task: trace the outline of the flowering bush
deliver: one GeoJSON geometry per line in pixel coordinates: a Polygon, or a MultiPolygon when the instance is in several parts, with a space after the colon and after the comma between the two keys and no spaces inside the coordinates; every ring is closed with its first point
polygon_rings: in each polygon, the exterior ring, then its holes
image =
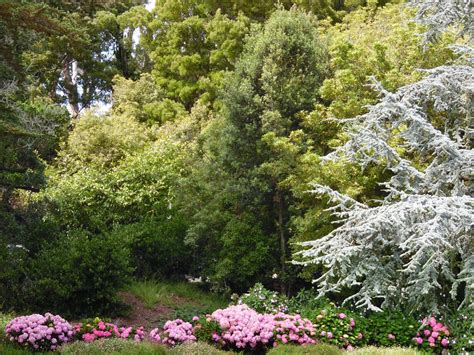
{"type": "Polygon", "coordinates": [[[135,329],[131,327],[120,327],[120,328],[116,325],[111,323],[102,321],[100,318],[95,318],[92,322],[84,324],[79,323],[75,325],[75,329],[77,338],[87,342],[91,342],[97,339],[104,338],[109,338],[114,337],[122,339],[132,339],[138,342],[143,340],[145,332],[144,333],[143,326],[135,329]]]}
{"type": "Polygon", "coordinates": [[[173,346],[178,344],[195,342],[196,338],[193,333],[193,325],[180,319],[175,319],[177,320],[168,321],[164,324],[163,332],[160,336],[159,330],[156,328],[151,331],[150,334],[151,339],[155,341],[166,345],[173,346]]]}
{"type": "Polygon", "coordinates": [[[334,304],[330,304],[329,306],[324,308],[316,318],[314,325],[317,335],[322,341],[336,345],[350,351],[356,345],[362,344],[365,341],[363,332],[357,325],[355,319],[347,314],[347,312],[336,308],[334,304]]]}
{"type": "Polygon", "coordinates": [[[422,322],[422,326],[420,327],[416,337],[413,339],[419,347],[425,350],[429,350],[434,351],[438,353],[445,352],[449,345],[449,341],[448,337],[450,333],[447,326],[437,321],[433,316],[429,318],[425,318],[422,322]]]}
{"type": "Polygon", "coordinates": [[[277,292],[268,290],[260,283],[256,283],[247,293],[242,295],[237,301],[238,305],[244,304],[248,306],[256,311],[260,313],[280,313],[278,312],[286,313],[288,309],[288,299],[277,292]]]}
{"type": "Polygon", "coordinates": [[[195,325],[194,326],[193,331],[198,341],[201,341],[213,344],[217,341],[222,348],[225,344],[218,335],[221,334],[222,330],[218,322],[214,320],[210,319],[202,318],[195,316],[192,320],[195,325]]]}
{"type": "Polygon", "coordinates": [[[276,344],[281,343],[285,344],[289,343],[293,343],[297,345],[302,345],[315,344],[316,342],[314,339],[315,333],[315,329],[313,324],[310,320],[302,318],[300,315],[289,315],[282,313],[274,315],[274,333],[276,336],[276,344]]]}
{"type": "Polygon", "coordinates": [[[413,317],[405,315],[399,312],[377,312],[371,314],[367,319],[367,325],[365,335],[369,343],[374,345],[387,347],[396,345],[403,346],[413,346],[413,338],[419,326],[417,322],[413,317]]]}
{"type": "Polygon", "coordinates": [[[212,313],[207,319],[207,321],[216,321],[222,330],[220,334],[214,334],[213,340],[217,343],[229,348],[235,348],[239,350],[256,350],[263,347],[272,342],[274,329],[274,316],[267,314],[260,314],[246,305],[231,306],[225,309],[219,309],[212,313]]]}
{"type": "Polygon", "coordinates": [[[15,342],[34,351],[44,351],[55,350],[58,346],[71,340],[74,336],[74,330],[68,322],[59,316],[46,313],[45,315],[35,314],[15,318],[8,323],[5,329],[5,334],[11,342],[15,342]]]}
{"type": "Polygon", "coordinates": [[[449,328],[450,333],[449,344],[449,348],[450,352],[454,354],[465,353],[470,353],[474,354],[474,309],[469,311],[457,312],[450,314],[449,321],[449,328]]]}

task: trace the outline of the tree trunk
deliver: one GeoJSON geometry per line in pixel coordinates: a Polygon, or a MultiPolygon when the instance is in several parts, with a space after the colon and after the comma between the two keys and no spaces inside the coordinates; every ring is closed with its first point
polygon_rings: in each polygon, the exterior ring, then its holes
{"type": "Polygon", "coordinates": [[[78,118],[79,114],[79,96],[77,88],[77,62],[73,60],[72,61],[66,60],[63,68],[62,72],[64,83],[64,89],[66,93],[68,100],[67,107],[69,112],[73,119],[78,118]]]}

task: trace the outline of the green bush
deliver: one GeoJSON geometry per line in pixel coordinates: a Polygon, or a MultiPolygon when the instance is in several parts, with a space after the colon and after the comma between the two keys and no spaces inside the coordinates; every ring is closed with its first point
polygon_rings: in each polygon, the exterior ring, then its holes
{"type": "Polygon", "coordinates": [[[213,334],[222,334],[222,329],[219,322],[212,320],[208,322],[205,318],[201,318],[195,325],[194,330],[194,334],[199,342],[200,341],[212,344],[214,343],[213,334]]]}
{"type": "MultiPolygon", "coordinates": [[[[12,315],[8,314],[0,313],[0,343],[4,336],[4,332],[6,325],[15,317],[12,315]]],[[[1,355],[1,351],[0,353],[1,355]]]]}
{"type": "Polygon", "coordinates": [[[369,343],[378,346],[390,347],[395,345],[408,347],[414,345],[413,338],[416,334],[419,324],[412,316],[406,316],[399,312],[384,311],[386,312],[372,313],[367,319],[367,325],[365,333],[366,339],[369,343]]]}
{"type": "Polygon", "coordinates": [[[463,353],[474,353],[474,310],[469,311],[456,312],[448,316],[446,322],[451,333],[450,340],[449,348],[452,352],[456,354],[463,353]]]}
{"type": "Polygon", "coordinates": [[[306,318],[313,320],[320,314],[321,310],[330,305],[330,301],[326,297],[318,298],[319,293],[315,289],[304,289],[300,290],[297,294],[289,299],[288,304],[288,313],[297,313],[306,318]]]}
{"type": "Polygon", "coordinates": [[[89,343],[80,341],[65,345],[60,350],[61,354],[80,355],[89,355],[120,354],[127,355],[131,354],[144,355],[164,355],[170,353],[162,346],[147,342],[142,342],[138,343],[134,341],[118,339],[101,339],[89,343]]]}
{"type": "Polygon", "coordinates": [[[129,265],[129,252],[124,246],[122,241],[106,234],[90,235],[84,232],[76,232],[46,246],[31,263],[29,274],[31,281],[28,297],[32,310],[36,312],[52,311],[66,317],[90,316],[110,314],[117,309],[118,303],[115,293],[126,284],[131,273],[129,265]]]}
{"type": "Polygon", "coordinates": [[[311,319],[315,325],[316,334],[322,342],[325,342],[350,350],[355,346],[364,344],[366,341],[363,331],[364,328],[361,319],[357,317],[349,311],[345,309],[336,307],[332,302],[319,312],[321,313],[315,317],[317,319],[311,319]]]}
{"type": "Polygon", "coordinates": [[[115,235],[120,239],[126,238],[135,271],[135,275],[140,278],[148,278],[152,277],[163,278],[183,277],[190,270],[191,264],[189,261],[191,257],[190,249],[184,242],[186,231],[186,225],[183,219],[172,211],[168,211],[169,213],[168,219],[145,219],[139,222],[129,225],[121,226],[111,233],[115,235]]]}

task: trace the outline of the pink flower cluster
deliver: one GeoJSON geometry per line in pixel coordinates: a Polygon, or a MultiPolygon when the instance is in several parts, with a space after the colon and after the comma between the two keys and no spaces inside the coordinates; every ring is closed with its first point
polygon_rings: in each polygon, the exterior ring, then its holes
{"type": "Polygon", "coordinates": [[[286,344],[287,343],[293,343],[297,345],[301,345],[314,344],[315,329],[313,324],[310,320],[303,318],[299,315],[290,315],[282,313],[274,314],[274,329],[276,336],[276,340],[275,344],[280,343],[286,344]]]}
{"type": "Polygon", "coordinates": [[[133,339],[137,342],[144,340],[145,333],[142,326],[136,329],[129,327],[118,327],[117,325],[96,319],[93,325],[89,324],[84,325],[80,324],[76,324],[75,327],[76,332],[81,335],[81,339],[87,342],[91,342],[97,339],[102,338],[107,338],[114,337],[124,339],[133,339]]]}
{"type": "Polygon", "coordinates": [[[193,327],[191,323],[184,321],[180,319],[175,319],[177,320],[167,321],[164,326],[163,331],[160,337],[159,330],[156,328],[151,331],[150,334],[151,339],[157,342],[167,345],[172,346],[183,343],[188,343],[195,342],[196,338],[193,333],[193,327]]]}
{"type": "Polygon", "coordinates": [[[218,342],[241,349],[249,348],[253,349],[261,344],[265,345],[271,342],[274,335],[275,321],[273,315],[267,314],[260,314],[243,304],[241,305],[231,306],[225,309],[219,309],[213,312],[208,321],[214,320],[219,323],[222,330],[221,334],[214,334],[213,339],[218,342]]]}
{"type": "Polygon", "coordinates": [[[441,345],[442,348],[447,348],[449,344],[448,335],[449,337],[449,331],[447,326],[437,321],[433,316],[429,318],[425,318],[422,323],[422,326],[414,339],[415,342],[420,346],[428,344],[430,348],[434,348],[438,345],[441,345]]]}
{"type": "Polygon", "coordinates": [[[27,316],[23,316],[15,318],[8,323],[5,329],[5,334],[9,337],[10,341],[15,342],[23,346],[28,347],[34,351],[44,351],[55,350],[58,346],[71,340],[74,336],[74,330],[68,322],[59,316],[46,313],[45,315],[35,314],[27,316]]]}

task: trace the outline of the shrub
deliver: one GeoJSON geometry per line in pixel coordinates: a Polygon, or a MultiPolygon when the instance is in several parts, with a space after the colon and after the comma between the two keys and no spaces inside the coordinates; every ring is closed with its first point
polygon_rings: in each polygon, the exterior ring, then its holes
{"type": "Polygon", "coordinates": [[[118,301],[115,292],[125,285],[131,272],[128,252],[120,240],[115,239],[106,234],[91,236],[83,232],[78,232],[65,237],[54,244],[50,244],[39,253],[38,257],[33,260],[29,275],[32,281],[30,291],[30,305],[36,309],[41,310],[51,309],[71,317],[88,316],[99,314],[110,314],[117,309],[118,301]]]}
{"type": "Polygon", "coordinates": [[[120,239],[126,238],[131,255],[132,262],[135,269],[134,273],[138,278],[163,277],[169,278],[174,277],[181,277],[188,273],[191,267],[191,263],[183,262],[191,257],[190,248],[185,245],[186,223],[181,217],[172,211],[164,211],[169,217],[169,219],[145,219],[141,221],[130,225],[122,226],[114,230],[113,234],[120,239]]]}
{"type": "Polygon", "coordinates": [[[274,323],[274,317],[271,315],[258,313],[254,310],[245,305],[239,305],[235,306],[231,306],[225,309],[220,309],[213,312],[211,316],[206,319],[209,321],[213,320],[217,322],[222,330],[221,334],[215,334],[214,341],[226,348],[249,351],[258,351],[263,348],[272,343],[273,339],[274,323]]]}
{"type": "Polygon", "coordinates": [[[410,316],[406,316],[399,312],[392,312],[386,311],[382,312],[372,313],[367,319],[367,325],[365,334],[367,342],[379,346],[383,346],[387,347],[396,345],[403,346],[413,346],[413,338],[419,325],[415,319],[410,316]]]}
{"type": "Polygon", "coordinates": [[[120,327],[120,328],[116,325],[111,323],[102,321],[100,318],[96,318],[91,322],[85,324],[79,323],[75,325],[75,329],[77,338],[86,342],[91,342],[98,339],[103,338],[111,338],[116,337],[122,339],[132,339],[137,342],[143,341],[145,333],[142,326],[135,329],[131,327],[120,327]]]}
{"type": "Polygon", "coordinates": [[[12,315],[8,314],[0,313],[0,342],[4,336],[4,330],[7,324],[14,318],[12,315]]]}
{"type": "Polygon", "coordinates": [[[274,333],[276,338],[275,342],[284,344],[291,343],[298,345],[306,345],[315,344],[314,335],[315,337],[315,329],[313,324],[310,320],[302,318],[300,315],[289,315],[282,313],[274,315],[274,333]]]}
{"type": "Polygon", "coordinates": [[[33,351],[43,351],[54,350],[60,345],[73,339],[74,334],[74,330],[69,323],[59,316],[46,313],[45,315],[35,314],[27,316],[23,316],[15,318],[8,323],[5,329],[5,334],[9,340],[33,351]]]}
{"type": "Polygon", "coordinates": [[[165,323],[162,334],[160,336],[159,330],[156,328],[151,331],[150,334],[151,339],[155,341],[166,345],[173,346],[179,344],[195,342],[196,338],[193,333],[193,325],[180,319],[175,319],[177,320],[168,321],[165,323]]]}
{"type": "Polygon", "coordinates": [[[474,353],[474,309],[470,311],[458,312],[451,314],[447,319],[451,333],[451,337],[449,345],[449,349],[455,354],[464,353],[474,353]]]}
{"type": "Polygon", "coordinates": [[[318,336],[320,337],[321,341],[330,343],[346,349],[347,350],[352,350],[355,345],[363,344],[364,340],[364,336],[362,332],[362,329],[357,323],[354,316],[350,316],[348,311],[343,309],[338,308],[333,304],[331,304],[324,308],[316,318],[314,325],[318,336]]]}
{"type": "Polygon", "coordinates": [[[237,302],[239,304],[245,304],[256,311],[260,313],[273,313],[286,312],[288,309],[288,300],[285,296],[281,295],[277,292],[268,290],[260,283],[256,283],[248,292],[240,297],[237,302]]]}
{"type": "Polygon", "coordinates": [[[422,325],[419,329],[419,331],[414,339],[419,348],[426,350],[436,351],[434,352],[440,353],[449,346],[449,341],[448,337],[450,333],[446,325],[437,321],[434,317],[433,317],[423,319],[422,325]]]}
{"type": "Polygon", "coordinates": [[[318,291],[312,288],[313,289],[303,289],[298,292],[295,296],[290,298],[288,302],[288,313],[297,313],[306,318],[313,319],[318,315],[319,315],[321,310],[325,308],[330,306],[330,302],[327,298],[323,297],[319,297],[318,291]]]}
{"type": "Polygon", "coordinates": [[[199,342],[201,341],[213,344],[216,340],[216,335],[221,334],[222,330],[219,323],[217,321],[210,319],[196,317],[193,317],[193,322],[195,323],[194,328],[194,334],[199,342]]]}

